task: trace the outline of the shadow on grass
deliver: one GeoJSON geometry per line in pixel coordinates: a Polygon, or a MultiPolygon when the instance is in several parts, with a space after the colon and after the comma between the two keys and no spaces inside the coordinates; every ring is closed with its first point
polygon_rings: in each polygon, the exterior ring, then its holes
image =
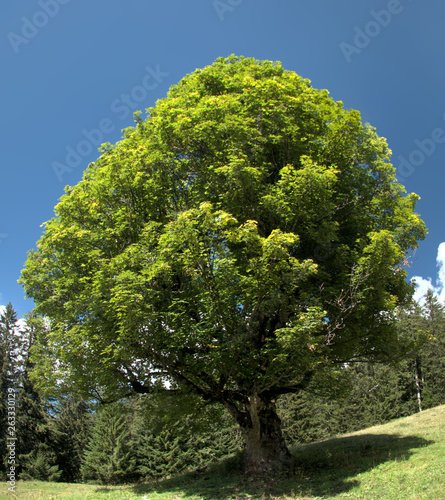
{"type": "Polygon", "coordinates": [[[207,500],[276,498],[286,496],[330,496],[346,492],[359,484],[358,475],[372,469],[385,462],[407,460],[417,448],[428,446],[434,442],[412,436],[402,437],[391,434],[363,434],[365,435],[336,438],[321,442],[302,446],[294,449],[295,463],[292,471],[285,475],[265,477],[247,477],[241,472],[241,460],[239,456],[214,464],[204,471],[196,475],[184,474],[171,479],[133,486],[134,493],[148,496],[152,492],[169,492],[173,495],[182,493],[185,497],[194,496],[207,500]]]}

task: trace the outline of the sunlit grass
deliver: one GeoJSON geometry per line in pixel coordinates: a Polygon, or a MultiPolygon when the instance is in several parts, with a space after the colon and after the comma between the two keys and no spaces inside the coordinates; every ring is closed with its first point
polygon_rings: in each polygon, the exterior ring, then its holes
{"type": "Polygon", "coordinates": [[[1,483],[0,499],[31,499],[98,500],[126,499],[173,500],[238,500],[242,499],[307,500],[335,499],[364,500],[445,500],[445,405],[380,426],[321,442],[294,448],[295,468],[290,477],[273,478],[269,477],[248,478],[239,473],[238,458],[226,460],[209,468],[196,477],[189,473],[163,481],[134,485],[104,487],[96,485],[32,482],[19,482],[14,493],[7,492],[8,483],[1,483]]]}

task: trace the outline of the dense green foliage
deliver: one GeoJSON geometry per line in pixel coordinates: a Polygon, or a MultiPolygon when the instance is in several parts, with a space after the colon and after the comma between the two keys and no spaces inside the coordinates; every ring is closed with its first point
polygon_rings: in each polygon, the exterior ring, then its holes
{"type": "Polygon", "coordinates": [[[283,430],[288,443],[306,443],[361,429],[367,427],[387,422],[394,418],[410,414],[402,403],[403,391],[400,381],[401,374],[392,367],[366,364],[364,363],[344,370],[343,377],[348,390],[343,390],[343,394],[335,398],[330,395],[324,394],[311,387],[297,395],[289,395],[280,400],[279,407],[280,413],[283,423],[283,430]]]}
{"type": "Polygon", "coordinates": [[[106,484],[133,481],[143,478],[161,478],[177,474],[185,470],[194,471],[204,468],[217,460],[225,457],[238,450],[240,445],[235,438],[234,428],[225,428],[221,430],[203,432],[193,421],[192,417],[183,416],[170,422],[168,426],[160,426],[156,417],[142,412],[145,406],[140,400],[138,404],[130,403],[108,405],[100,409],[94,421],[94,426],[90,441],[85,453],[81,469],[83,481],[93,480],[106,484]]]}
{"type": "Polygon", "coordinates": [[[96,417],[91,439],[91,443],[87,447],[81,467],[82,478],[85,482],[90,479],[95,479],[105,484],[114,484],[123,483],[126,479],[135,480],[135,473],[136,465],[134,449],[132,448],[131,437],[131,430],[126,419],[125,413],[119,411],[119,407],[107,406],[96,417]]]}
{"type": "Polygon", "coordinates": [[[81,477],[81,465],[92,428],[91,410],[86,402],[77,400],[72,397],[65,397],[53,404],[54,408],[51,429],[53,436],[54,450],[58,466],[62,472],[60,479],[61,481],[74,482],[79,481],[81,477]]]}
{"type": "Polygon", "coordinates": [[[275,63],[232,56],[187,76],[150,110],[145,121],[138,115],[136,124],[117,145],[103,145],[101,157],[86,169],[82,182],[67,189],[35,250],[30,252],[21,278],[28,296],[35,298],[38,311],[51,319],[51,334],[41,342],[35,381],[53,388],[60,381],[90,397],[109,399],[163,388],[192,390],[206,400],[223,404],[242,428],[247,444],[247,458],[253,468],[265,463],[282,463],[288,458],[273,401],[282,394],[301,392],[311,383],[319,386],[340,375],[345,362],[382,362],[400,357],[406,347],[394,324],[396,306],[406,304],[412,292],[404,268],[408,255],[425,234],[424,225],[414,211],[417,198],[397,183],[388,147],[371,126],[362,125],[358,111],[344,109],[342,103],[333,101],[325,90],[316,90],[305,80],[275,63]]]}
{"type": "Polygon", "coordinates": [[[150,370],[156,367],[179,383],[185,382],[205,395],[218,398],[223,391],[258,391],[298,384],[302,376],[325,361],[388,354],[388,346],[397,347],[390,320],[395,303],[405,300],[410,290],[401,267],[408,252],[424,234],[424,227],[413,211],[416,195],[403,196],[403,188],[396,183],[386,144],[371,128],[362,126],[357,111],[348,111],[328,97],[327,92],[312,89],[307,81],[273,63],[230,57],[185,78],[150,110],[147,120],[126,131],[126,137],[115,146],[107,145],[101,158],[86,170],[83,182],[68,190],[56,209],[57,217],[46,223],[46,230],[35,251],[30,253],[22,280],[29,296],[36,298],[38,309],[53,319],[52,345],[67,371],[62,373],[90,388],[100,385],[122,392],[132,385],[152,386],[150,370]],[[314,263],[315,249],[336,243],[328,259],[314,263]]]}

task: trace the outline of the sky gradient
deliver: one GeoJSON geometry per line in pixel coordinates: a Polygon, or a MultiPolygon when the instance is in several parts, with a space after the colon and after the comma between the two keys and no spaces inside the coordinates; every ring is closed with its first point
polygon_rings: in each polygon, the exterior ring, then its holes
{"type": "Polygon", "coordinates": [[[311,80],[313,87],[328,89],[332,97],[361,112],[363,121],[375,126],[379,135],[387,138],[399,179],[408,189],[422,196],[417,207],[430,232],[411,260],[410,277],[418,276],[419,291],[433,288],[444,300],[445,268],[445,234],[443,215],[445,211],[444,181],[445,147],[445,2],[438,0],[391,0],[353,3],[349,0],[278,0],[165,0],[156,2],[148,0],[36,0],[3,0],[0,9],[0,57],[3,107],[0,118],[2,127],[0,221],[0,304],[11,302],[21,316],[33,308],[32,301],[25,301],[23,289],[17,283],[28,250],[34,247],[42,232],[41,224],[54,216],[53,210],[66,185],[76,185],[87,165],[98,157],[97,147],[104,142],[114,143],[120,139],[122,129],[133,125],[133,112],[150,107],[186,74],[212,63],[216,58],[232,54],[281,61],[284,68],[311,80]]]}

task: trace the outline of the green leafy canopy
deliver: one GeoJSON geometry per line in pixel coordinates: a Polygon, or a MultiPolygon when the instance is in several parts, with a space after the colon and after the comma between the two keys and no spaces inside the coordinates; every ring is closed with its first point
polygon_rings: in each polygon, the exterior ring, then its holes
{"type": "Polygon", "coordinates": [[[67,189],[56,208],[56,216],[47,223],[36,250],[30,251],[21,280],[28,296],[35,298],[38,310],[52,320],[52,330],[39,354],[58,360],[56,367],[42,361],[40,380],[72,380],[82,389],[120,396],[132,390],[144,392],[169,379],[172,388],[187,386],[208,400],[237,402],[252,393],[276,395],[296,391],[315,373],[325,374],[337,364],[356,359],[378,360],[396,355],[400,349],[392,318],[395,307],[406,302],[412,291],[406,280],[405,261],[427,231],[414,210],[418,195],[408,194],[396,180],[385,139],[379,137],[371,126],[362,124],[359,113],[330,98],[326,90],[316,90],[304,79],[274,62],[231,56],[186,76],[147,112],[146,120],[136,113],[136,127],[127,129],[120,143],[103,145],[101,157],[88,167],[81,182],[67,189]]]}

